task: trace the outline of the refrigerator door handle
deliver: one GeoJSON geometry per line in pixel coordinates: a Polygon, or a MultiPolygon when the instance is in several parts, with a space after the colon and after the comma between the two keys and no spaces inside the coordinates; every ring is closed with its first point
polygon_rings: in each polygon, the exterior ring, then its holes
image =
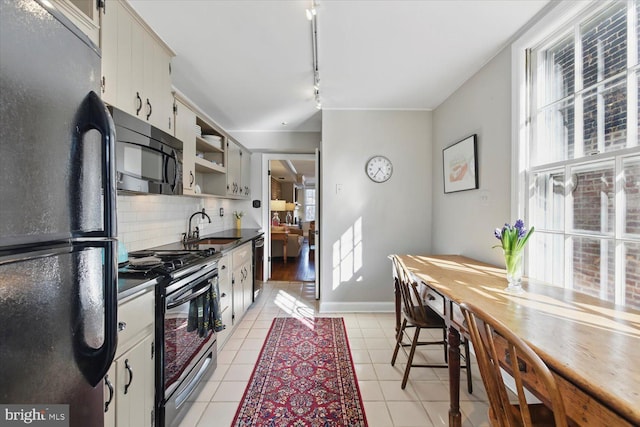
{"type": "MultiPolygon", "coordinates": [[[[102,346],[96,349],[89,346],[81,338],[82,334],[75,339],[76,355],[78,359],[78,365],[89,383],[95,387],[102,379],[107,372],[114,358],[117,344],[117,243],[115,239],[117,235],[116,207],[115,164],[115,127],[106,106],[95,92],[91,91],[84,99],[76,114],[76,128],[78,133],[76,141],[81,142],[84,134],[92,130],[98,131],[101,136],[104,230],[98,237],[112,239],[97,245],[103,248],[104,252],[103,280],[102,287],[104,302],[104,342],[102,346]]],[[[72,182],[79,182],[78,177],[72,177],[72,182]]],[[[77,169],[71,172],[80,173],[77,169]]]]}
{"type": "MultiPolygon", "coordinates": [[[[76,114],[76,141],[83,142],[82,136],[92,130],[98,131],[101,135],[102,161],[103,202],[104,230],[98,237],[116,238],[117,234],[116,207],[115,163],[115,127],[112,119],[105,105],[97,94],[91,91],[83,100],[76,114]]],[[[74,168],[72,175],[81,173],[80,169],[74,168]]],[[[76,175],[72,182],[81,182],[76,175]]],[[[72,191],[77,192],[81,189],[73,188],[72,191]]]]}

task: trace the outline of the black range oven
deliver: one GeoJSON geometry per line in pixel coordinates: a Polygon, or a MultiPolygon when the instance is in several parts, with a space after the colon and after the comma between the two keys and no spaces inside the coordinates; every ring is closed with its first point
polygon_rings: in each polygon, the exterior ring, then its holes
{"type": "Polygon", "coordinates": [[[131,264],[128,268],[134,270],[146,268],[148,274],[162,274],[163,278],[156,292],[156,391],[157,427],[171,427],[177,425],[188,409],[187,399],[202,389],[205,380],[215,371],[217,350],[216,335],[216,320],[220,322],[214,311],[218,280],[217,259],[209,254],[196,252],[184,252],[168,253],[142,251],[130,254],[131,264]],[[152,264],[159,259],[161,264],[152,264]]]}
{"type": "Polygon", "coordinates": [[[217,286],[218,276],[217,259],[188,267],[184,275],[176,278],[165,286],[160,305],[163,322],[163,370],[162,375],[163,393],[162,404],[164,411],[164,426],[172,426],[183,414],[184,404],[189,396],[197,390],[202,381],[210,376],[215,369],[217,349],[213,321],[213,293],[217,286]]]}

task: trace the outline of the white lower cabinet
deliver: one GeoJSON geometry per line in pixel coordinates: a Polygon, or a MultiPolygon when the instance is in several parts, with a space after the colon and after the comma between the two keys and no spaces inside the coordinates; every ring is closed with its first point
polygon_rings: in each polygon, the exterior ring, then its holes
{"type": "Polygon", "coordinates": [[[253,295],[252,242],[247,242],[239,247],[223,255],[220,259],[218,263],[220,298],[220,305],[223,324],[226,324],[226,329],[217,333],[217,339],[218,351],[222,348],[235,328],[242,319],[245,313],[253,301],[253,295]]]}
{"type": "Polygon", "coordinates": [[[114,361],[104,380],[105,415],[105,427],[128,427],[132,426],[147,427],[153,427],[155,422],[154,403],[155,380],[154,357],[154,289],[150,289],[141,295],[135,295],[119,304],[118,309],[118,345],[114,361]]]}
{"type": "Polygon", "coordinates": [[[253,281],[252,264],[252,243],[248,242],[233,250],[232,255],[233,273],[232,280],[233,296],[234,324],[237,324],[242,318],[249,307],[252,303],[253,281]]]}

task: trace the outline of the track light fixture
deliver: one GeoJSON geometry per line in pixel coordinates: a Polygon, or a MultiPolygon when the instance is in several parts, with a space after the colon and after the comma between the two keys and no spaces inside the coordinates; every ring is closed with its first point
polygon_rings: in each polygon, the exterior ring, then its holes
{"type": "Polygon", "coordinates": [[[312,57],[313,73],[313,82],[315,105],[317,109],[321,109],[322,105],[320,95],[320,79],[318,62],[317,41],[317,13],[315,0],[312,0],[310,9],[306,9],[306,18],[310,21],[311,27],[312,57]]]}

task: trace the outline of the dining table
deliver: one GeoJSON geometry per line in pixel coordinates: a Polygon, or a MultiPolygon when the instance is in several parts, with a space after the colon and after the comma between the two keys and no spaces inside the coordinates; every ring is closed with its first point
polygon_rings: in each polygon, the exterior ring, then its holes
{"type": "MultiPolygon", "coordinates": [[[[504,324],[526,342],[550,368],[560,388],[567,415],[572,425],[609,427],[616,426],[640,426],[640,310],[620,305],[583,293],[523,277],[523,293],[515,294],[507,292],[506,272],[503,268],[459,255],[390,255],[419,285],[424,301],[444,319],[447,327],[449,389],[450,395],[449,426],[461,426],[460,397],[460,336],[469,336],[459,304],[466,301],[472,302],[504,324]]],[[[545,391],[525,374],[525,386],[535,396],[545,403],[545,391]]],[[[396,327],[400,326],[401,302],[396,288],[396,327]]]]}

